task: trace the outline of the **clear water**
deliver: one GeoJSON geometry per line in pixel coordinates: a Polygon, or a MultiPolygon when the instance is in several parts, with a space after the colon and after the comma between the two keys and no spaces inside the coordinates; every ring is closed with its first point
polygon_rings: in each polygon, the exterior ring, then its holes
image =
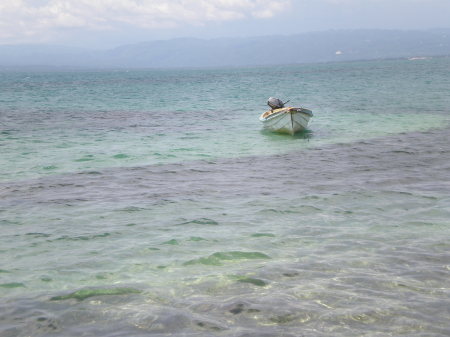
{"type": "Polygon", "coordinates": [[[5,336],[349,336],[449,336],[450,216],[450,152],[449,148],[450,58],[411,61],[397,60],[261,68],[76,72],[0,72],[0,262],[0,335],[5,336]],[[262,131],[258,119],[269,95],[291,100],[291,104],[312,109],[315,115],[307,132],[292,137],[262,131]]]}

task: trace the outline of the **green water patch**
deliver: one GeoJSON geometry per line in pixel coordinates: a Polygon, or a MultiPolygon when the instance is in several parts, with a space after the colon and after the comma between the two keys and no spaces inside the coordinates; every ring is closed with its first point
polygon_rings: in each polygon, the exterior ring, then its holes
{"type": "MultiPolygon", "coordinates": [[[[173,239],[169,240],[162,242],[162,244],[167,245],[180,245],[180,241],[176,239],[173,239]]],[[[190,237],[190,238],[186,240],[192,242],[208,241],[207,239],[200,237],[190,237]]]]}
{"type": "Polygon", "coordinates": [[[298,319],[298,318],[296,315],[292,314],[288,313],[290,314],[278,315],[270,318],[270,321],[278,325],[283,324],[287,324],[292,322],[298,319]]]}
{"type": "Polygon", "coordinates": [[[91,297],[100,296],[122,295],[135,294],[141,293],[141,291],[137,289],[133,288],[123,287],[125,288],[110,288],[88,289],[82,289],[71,293],[66,295],[55,296],[49,299],[55,301],[63,300],[74,299],[81,301],[91,297]]]}
{"type": "Polygon", "coordinates": [[[195,219],[190,221],[186,221],[178,224],[179,225],[187,225],[191,224],[202,225],[218,225],[220,224],[216,221],[208,218],[198,218],[200,219],[195,219]]]}
{"type": "Polygon", "coordinates": [[[166,241],[161,244],[172,245],[179,245],[179,243],[176,239],[173,239],[166,241]]]}
{"type": "Polygon", "coordinates": [[[22,283],[14,282],[10,282],[12,283],[8,283],[0,284],[1,289],[2,288],[17,288],[24,287],[26,286],[22,283]]]}
{"type": "Polygon", "coordinates": [[[119,154],[117,154],[113,156],[113,158],[118,159],[122,159],[129,158],[129,156],[125,154],[121,153],[119,154]]]}
{"type": "Polygon", "coordinates": [[[259,238],[260,237],[275,237],[275,235],[270,233],[254,233],[256,234],[252,234],[251,237],[259,238]]]}
{"type": "Polygon", "coordinates": [[[267,282],[266,282],[263,280],[255,278],[243,276],[239,276],[238,278],[237,276],[237,282],[242,283],[246,283],[261,287],[267,286],[267,282]]]}
{"type": "Polygon", "coordinates": [[[84,173],[84,174],[95,175],[102,175],[102,173],[98,171],[87,171],[85,172],[84,173]]]}
{"type": "Polygon", "coordinates": [[[45,166],[44,165],[43,170],[47,170],[48,171],[57,169],[58,167],[54,165],[47,165],[49,166],[45,166]]]}
{"type": "Polygon", "coordinates": [[[130,206],[128,207],[122,208],[117,210],[117,211],[122,212],[130,213],[144,211],[147,209],[143,208],[134,206],[130,206]]]}
{"type": "Polygon", "coordinates": [[[182,152],[197,151],[198,149],[193,147],[191,148],[177,148],[173,149],[173,151],[178,152],[182,152]]]}
{"type": "Polygon", "coordinates": [[[267,285],[268,284],[264,281],[260,279],[245,277],[246,278],[239,279],[238,282],[245,283],[249,283],[258,286],[262,287],[267,285]]]}
{"type": "Polygon", "coordinates": [[[97,279],[100,280],[105,280],[113,277],[114,275],[115,274],[111,273],[102,272],[95,275],[96,280],[97,279]]]}
{"type": "Polygon", "coordinates": [[[224,261],[230,261],[228,262],[243,260],[266,259],[271,259],[271,257],[263,253],[257,252],[250,252],[232,251],[227,252],[217,252],[209,256],[191,260],[184,263],[185,266],[199,264],[217,266],[222,266],[224,261]]]}
{"type": "Polygon", "coordinates": [[[110,236],[111,234],[106,232],[106,233],[91,235],[82,235],[74,237],[69,236],[65,235],[57,238],[56,240],[58,241],[62,240],[73,241],[86,241],[100,238],[104,238],[110,236]]]}
{"type": "Polygon", "coordinates": [[[4,130],[0,132],[1,135],[10,135],[14,133],[15,132],[17,132],[17,130],[4,130]]]}
{"type": "Polygon", "coordinates": [[[91,161],[95,159],[94,156],[95,155],[85,155],[84,157],[80,158],[74,160],[74,162],[82,162],[91,161]]]}
{"type": "Polygon", "coordinates": [[[200,237],[190,237],[189,241],[197,242],[200,241],[207,241],[207,239],[200,237]]]}
{"type": "Polygon", "coordinates": [[[24,235],[28,236],[31,236],[37,238],[47,238],[51,236],[50,234],[45,233],[41,233],[35,232],[37,233],[27,233],[24,235]]]}

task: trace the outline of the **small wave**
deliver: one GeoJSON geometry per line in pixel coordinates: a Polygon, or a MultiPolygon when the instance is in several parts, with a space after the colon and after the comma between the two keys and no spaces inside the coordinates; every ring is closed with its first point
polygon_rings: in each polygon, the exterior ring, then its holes
{"type": "MultiPolygon", "coordinates": [[[[65,235],[57,238],[56,240],[79,241],[80,239],[81,241],[85,241],[94,239],[107,237],[111,235],[110,233],[106,232],[105,233],[92,235],[87,235],[73,236],[69,236],[65,235]]],[[[53,240],[48,240],[51,241],[53,240]]]]}
{"type": "Polygon", "coordinates": [[[218,225],[220,224],[216,221],[208,218],[199,218],[190,221],[186,221],[178,224],[179,225],[187,225],[191,224],[206,225],[218,225]]]}

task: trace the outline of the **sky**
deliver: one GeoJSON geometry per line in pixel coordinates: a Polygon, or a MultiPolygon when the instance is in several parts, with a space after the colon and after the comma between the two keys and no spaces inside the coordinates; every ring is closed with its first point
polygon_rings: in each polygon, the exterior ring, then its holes
{"type": "Polygon", "coordinates": [[[450,28],[450,0],[0,0],[0,45],[9,44],[50,44],[101,49],[145,41],[170,39],[184,37],[212,38],[221,37],[243,37],[269,35],[290,35],[313,31],[323,31],[335,29],[389,29],[420,30],[436,28],[450,28]]]}

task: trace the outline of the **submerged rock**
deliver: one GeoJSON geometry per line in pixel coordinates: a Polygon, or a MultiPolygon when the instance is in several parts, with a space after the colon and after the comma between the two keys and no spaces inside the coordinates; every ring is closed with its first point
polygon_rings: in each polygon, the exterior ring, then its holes
{"type": "Polygon", "coordinates": [[[99,289],[82,289],[72,293],[66,295],[54,296],[50,300],[54,301],[59,300],[76,299],[81,301],[87,298],[96,296],[115,295],[119,295],[132,294],[141,293],[141,291],[137,289],[131,288],[101,288],[99,289]]]}

